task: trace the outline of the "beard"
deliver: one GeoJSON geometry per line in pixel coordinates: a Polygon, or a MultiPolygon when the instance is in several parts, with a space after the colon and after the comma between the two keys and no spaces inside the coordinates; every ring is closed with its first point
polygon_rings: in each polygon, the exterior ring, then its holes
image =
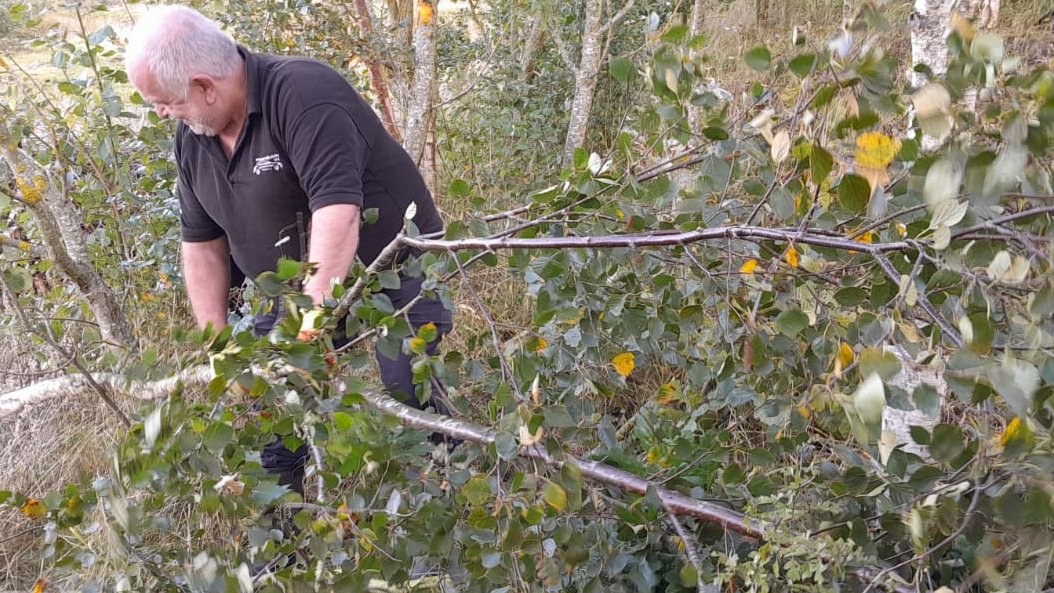
{"type": "Polygon", "coordinates": [[[184,124],[195,134],[209,137],[213,137],[217,135],[216,130],[208,125],[207,123],[190,121],[185,119],[184,124]]]}

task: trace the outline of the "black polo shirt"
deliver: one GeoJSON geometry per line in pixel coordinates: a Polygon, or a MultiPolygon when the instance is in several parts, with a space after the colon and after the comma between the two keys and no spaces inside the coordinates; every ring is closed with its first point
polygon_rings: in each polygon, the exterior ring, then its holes
{"type": "Polygon", "coordinates": [[[424,233],[442,230],[441,218],[418,170],[405,150],[387,133],[375,112],[337,71],[315,60],[255,54],[239,47],[246,64],[247,91],[247,117],[231,158],[227,158],[217,138],[197,135],[180,122],[175,138],[182,237],[187,242],[209,241],[226,235],[235,262],[250,278],[275,269],[278,258],[302,259],[300,229],[308,224],[312,211],[335,203],[360,205],[366,219],[372,218],[371,209],[376,209],[376,221],[361,223],[358,257],[369,264],[402,228],[404,211],[416,201],[415,225],[424,233]]]}

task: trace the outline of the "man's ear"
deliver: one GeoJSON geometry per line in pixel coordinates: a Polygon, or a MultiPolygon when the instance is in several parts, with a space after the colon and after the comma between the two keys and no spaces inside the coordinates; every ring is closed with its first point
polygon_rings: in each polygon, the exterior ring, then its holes
{"type": "Polygon", "coordinates": [[[191,85],[196,86],[202,90],[205,95],[207,105],[211,105],[217,101],[217,87],[216,82],[211,76],[205,75],[198,75],[191,78],[191,85]]]}

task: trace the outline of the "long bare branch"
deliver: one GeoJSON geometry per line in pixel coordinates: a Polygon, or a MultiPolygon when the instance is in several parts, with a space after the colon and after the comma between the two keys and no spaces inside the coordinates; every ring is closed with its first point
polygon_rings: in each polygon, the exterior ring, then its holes
{"type": "Polygon", "coordinates": [[[875,253],[904,251],[914,248],[913,244],[905,241],[868,244],[841,238],[805,233],[799,235],[796,229],[776,229],[761,227],[725,226],[682,232],[655,232],[649,233],[584,237],[526,238],[505,237],[492,239],[470,238],[455,240],[435,240],[404,237],[401,242],[405,245],[423,251],[440,252],[444,251],[526,249],[615,248],[643,248],[684,245],[701,241],[737,239],[757,241],[763,240],[792,241],[796,243],[856,252],[875,253]]]}

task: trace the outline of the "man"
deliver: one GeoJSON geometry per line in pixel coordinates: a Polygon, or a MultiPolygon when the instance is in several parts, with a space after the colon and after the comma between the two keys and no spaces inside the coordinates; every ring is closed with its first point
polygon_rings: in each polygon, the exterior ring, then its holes
{"type": "MultiPolygon", "coordinates": [[[[178,174],[184,276],[189,297],[198,326],[225,327],[232,261],[250,278],[275,269],[279,257],[311,261],[317,266],[302,288],[317,306],[330,296],[333,283],[343,281],[356,256],[368,265],[401,229],[407,207],[416,204],[415,224],[425,233],[442,230],[442,222],[433,201],[411,158],[383,127],[376,114],[338,72],[314,60],[255,54],[239,46],[212,21],[190,8],[163,5],[146,12],[136,24],[127,46],[126,65],[130,80],[161,117],[178,119],[174,145],[178,174]],[[376,208],[377,218],[370,224],[361,221],[363,212],[376,208]],[[307,234],[306,253],[300,253],[303,235],[307,234]]],[[[265,449],[261,462],[300,492],[305,451],[288,452],[280,439],[265,449]]],[[[418,408],[408,355],[391,360],[377,353],[382,379],[390,392],[418,408]]],[[[423,299],[409,314],[412,326],[435,323],[441,334],[451,328],[451,314],[436,299],[423,299]]],[[[400,289],[386,291],[397,310],[418,295],[422,279],[403,278],[400,289]]],[[[270,330],[274,319],[256,326],[259,336],[270,330]]]]}

